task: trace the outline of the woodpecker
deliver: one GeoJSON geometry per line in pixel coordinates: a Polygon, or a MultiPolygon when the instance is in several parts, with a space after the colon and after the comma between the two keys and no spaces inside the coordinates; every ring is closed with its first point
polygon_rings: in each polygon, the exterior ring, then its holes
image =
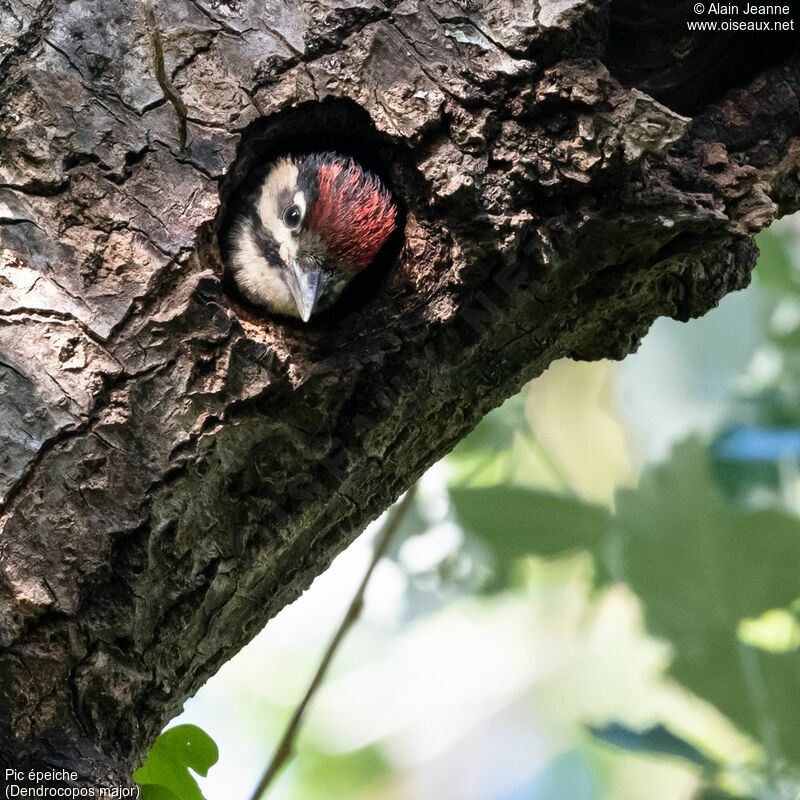
{"type": "Polygon", "coordinates": [[[299,318],[306,322],[315,314],[328,308],[338,299],[349,282],[371,263],[396,226],[397,209],[389,193],[377,176],[364,169],[350,157],[331,152],[320,152],[280,158],[271,165],[263,181],[232,226],[230,259],[236,284],[248,299],[272,312],[299,318]]]}

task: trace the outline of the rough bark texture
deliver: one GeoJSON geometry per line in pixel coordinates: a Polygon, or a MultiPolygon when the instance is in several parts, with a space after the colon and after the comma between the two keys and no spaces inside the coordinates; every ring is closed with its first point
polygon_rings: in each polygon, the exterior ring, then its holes
{"type": "Polygon", "coordinates": [[[734,64],[707,58],[729,41],[708,33],[689,36],[673,3],[632,0],[453,1],[298,0],[160,0],[154,9],[135,0],[0,0],[0,687],[0,762],[18,767],[65,766],[78,771],[80,785],[127,780],[162,726],[212,673],[304,588],[357,533],[494,407],[559,356],[620,358],[632,351],[657,315],[687,319],[707,312],[726,292],[746,286],[755,257],[754,233],[800,205],[800,65],[791,40],[774,33],[768,54],[749,61],[746,33],[734,64]],[[404,207],[404,235],[334,317],[306,327],[263,318],[239,299],[225,275],[222,235],[239,186],[251,170],[288,146],[335,147],[353,154],[385,176],[404,207]]]}

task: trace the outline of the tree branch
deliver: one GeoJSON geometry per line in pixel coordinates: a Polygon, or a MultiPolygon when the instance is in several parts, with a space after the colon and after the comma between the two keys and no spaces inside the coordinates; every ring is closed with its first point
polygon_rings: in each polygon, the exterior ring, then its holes
{"type": "Polygon", "coordinates": [[[264,795],[287,761],[291,756],[300,727],[307,708],[323,681],[332,660],[349,629],[357,622],[362,610],[365,591],[375,568],[387,551],[403,519],[413,503],[417,486],[413,486],[390,513],[376,542],[369,566],[337,630],[327,648],[313,677],[302,699],[293,713],[269,764],[252,796],[251,800],[258,800],[264,795]]]}

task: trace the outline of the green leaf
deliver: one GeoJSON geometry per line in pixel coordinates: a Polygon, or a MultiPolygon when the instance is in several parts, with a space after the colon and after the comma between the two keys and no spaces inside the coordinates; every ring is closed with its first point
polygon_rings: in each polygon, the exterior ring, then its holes
{"type": "Polygon", "coordinates": [[[707,788],[691,799],[694,800],[755,800],[755,798],[748,798],[738,795],[733,795],[716,788],[707,788]]]}
{"type": "Polygon", "coordinates": [[[189,772],[189,767],[201,776],[206,776],[210,767],[217,762],[219,755],[217,746],[210,736],[195,725],[180,725],[163,732],[155,742],[148,755],[146,763],[134,773],[134,779],[142,788],[142,796],[148,800],[205,800],[194,778],[189,772]]]}
{"type": "Polygon", "coordinates": [[[800,726],[798,722],[797,702],[800,695],[800,652],[769,652],[742,644],[740,659],[748,690],[748,696],[765,748],[775,761],[787,760],[796,765],[800,764],[800,726]]]}
{"type": "Polygon", "coordinates": [[[578,550],[592,550],[597,547],[609,528],[611,517],[604,507],[586,504],[578,500],[520,487],[500,486],[473,488],[450,488],[449,493],[459,523],[481,539],[491,550],[497,559],[500,569],[499,581],[503,583],[516,560],[529,555],[552,557],[578,550]]]}
{"type": "Polygon", "coordinates": [[[762,285],[778,291],[782,294],[800,294],[800,273],[794,264],[787,249],[787,237],[773,230],[763,230],[756,239],[760,252],[756,269],[754,273],[758,282],[762,285]]]}
{"type": "Polygon", "coordinates": [[[768,610],[789,607],[800,595],[800,520],[776,511],[743,511],[724,498],[712,481],[707,451],[695,440],[677,446],[670,461],[644,474],[639,490],[619,493],[612,548],[617,574],[626,580],[642,601],[648,630],[671,641],[676,652],[670,670],[673,676],[690,690],[712,703],[742,729],[782,756],[800,764],[800,727],[797,723],[796,699],[800,694],[800,653],[771,653],[749,647],[737,638],[741,619],[758,617],[768,610]]]}
{"type": "Polygon", "coordinates": [[[638,752],[678,757],[702,767],[710,766],[714,762],[687,741],[673,733],[663,725],[659,724],[638,732],[616,721],[601,727],[587,726],[593,736],[603,741],[631,752],[638,752]]]}
{"type": "Polygon", "coordinates": [[[670,461],[644,474],[638,490],[619,492],[615,530],[623,556],[622,576],[645,602],[649,627],[660,635],[701,647],[705,636],[712,631],[736,632],[740,619],[756,617],[771,609],[788,607],[800,594],[800,523],[796,518],[777,511],[743,512],[724,498],[712,481],[707,451],[694,439],[677,446],[670,461]]]}

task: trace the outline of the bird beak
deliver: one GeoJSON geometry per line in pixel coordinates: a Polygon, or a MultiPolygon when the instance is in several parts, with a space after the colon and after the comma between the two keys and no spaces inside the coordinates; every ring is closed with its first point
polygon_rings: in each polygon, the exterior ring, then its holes
{"type": "Polygon", "coordinates": [[[291,259],[288,264],[289,279],[287,283],[296,303],[301,318],[305,323],[310,319],[319,297],[324,283],[319,265],[312,259],[300,257],[291,259]]]}

